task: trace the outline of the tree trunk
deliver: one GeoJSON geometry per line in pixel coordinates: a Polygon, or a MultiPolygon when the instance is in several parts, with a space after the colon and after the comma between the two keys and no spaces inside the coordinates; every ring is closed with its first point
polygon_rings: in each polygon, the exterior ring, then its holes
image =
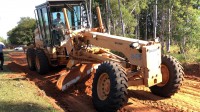
{"type": "Polygon", "coordinates": [[[120,13],[120,20],[121,18],[120,22],[121,20],[122,33],[125,38],[125,31],[123,19],[121,8],[121,5],[120,0],[118,0],[119,9],[120,13]]]}
{"type": "Polygon", "coordinates": [[[89,6],[90,18],[90,28],[92,28],[92,23],[93,25],[92,20],[92,0],[89,0],[89,6]]]}
{"type": "Polygon", "coordinates": [[[147,8],[146,14],[146,18],[145,31],[145,39],[143,40],[147,40],[148,36],[148,10],[147,8]]]}
{"type": "Polygon", "coordinates": [[[187,56],[186,58],[186,56],[183,43],[181,41],[179,45],[180,47],[180,53],[183,54],[183,55],[186,61],[187,56]]]}
{"type": "MultiPolygon", "coordinates": [[[[168,38],[166,42],[166,51],[169,52],[170,52],[170,48],[171,38],[171,7],[170,9],[171,5],[169,2],[168,16],[168,38]]],[[[170,1],[171,0],[169,0],[169,1],[170,1]]]]}
{"type": "Polygon", "coordinates": [[[106,12],[106,21],[108,33],[109,35],[111,31],[110,30],[110,7],[108,1],[109,0],[106,0],[106,10],[105,8],[106,12]]]}
{"type": "MultiPolygon", "coordinates": [[[[112,25],[112,29],[109,30],[112,31],[115,36],[116,34],[115,25],[115,21],[112,16],[112,9],[110,7],[110,24],[112,25]]],[[[110,26],[110,28],[111,28],[111,27],[110,26]]]]}
{"type": "Polygon", "coordinates": [[[140,39],[140,23],[139,25],[140,16],[141,15],[137,14],[137,24],[138,22],[137,28],[138,32],[137,30],[138,34],[138,39],[140,39]]]}
{"type": "Polygon", "coordinates": [[[161,17],[162,15],[161,19],[162,17],[161,24],[161,29],[160,40],[162,48],[161,46],[162,53],[164,53],[164,34],[165,28],[164,25],[165,21],[164,17],[165,19],[164,14],[164,4],[162,4],[162,9],[163,7],[162,12],[161,17]]]}
{"type": "Polygon", "coordinates": [[[153,29],[153,38],[156,39],[157,27],[157,0],[155,0],[154,11],[154,16],[153,29]]]}
{"type": "Polygon", "coordinates": [[[136,19],[138,24],[135,29],[135,38],[138,39],[139,35],[139,31],[138,33],[139,30],[138,29],[139,25],[138,20],[138,14],[136,14],[136,19]]]}

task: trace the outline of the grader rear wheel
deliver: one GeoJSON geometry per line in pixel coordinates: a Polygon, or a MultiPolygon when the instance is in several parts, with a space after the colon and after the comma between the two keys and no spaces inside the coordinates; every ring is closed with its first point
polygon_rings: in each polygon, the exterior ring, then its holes
{"type": "Polygon", "coordinates": [[[36,50],[36,60],[35,58],[36,68],[37,72],[42,75],[48,73],[49,71],[49,64],[48,59],[44,52],[45,51],[40,50],[36,50]]]}
{"type": "Polygon", "coordinates": [[[98,111],[103,112],[114,112],[118,110],[123,105],[127,102],[127,87],[128,87],[126,74],[122,68],[118,63],[110,62],[111,61],[106,61],[99,66],[94,77],[92,87],[92,100],[95,107],[98,111]]]}
{"type": "Polygon", "coordinates": [[[28,48],[26,54],[27,61],[29,69],[33,71],[34,69],[35,71],[35,50],[32,48],[28,48]]]}
{"type": "Polygon", "coordinates": [[[183,75],[184,76],[183,68],[178,61],[171,56],[162,56],[161,72],[162,74],[162,82],[154,86],[150,87],[151,92],[159,96],[166,97],[170,97],[176,93],[177,93],[180,88],[181,84],[182,86],[183,77],[184,79],[183,75]]]}

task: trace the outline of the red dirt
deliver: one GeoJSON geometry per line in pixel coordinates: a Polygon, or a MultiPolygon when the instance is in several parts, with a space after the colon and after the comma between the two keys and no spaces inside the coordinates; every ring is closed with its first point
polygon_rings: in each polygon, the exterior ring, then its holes
{"type": "MultiPolygon", "coordinates": [[[[15,52],[10,54],[12,61],[6,65],[12,70],[20,73],[6,76],[12,78],[17,78],[22,77],[39,87],[44,93],[39,92],[38,95],[47,95],[52,103],[57,109],[59,105],[64,111],[69,112],[95,112],[91,99],[91,93],[93,75],[86,77],[80,82],[74,85],[64,92],[61,91],[56,88],[56,82],[59,77],[59,74],[65,73],[65,68],[55,68],[55,70],[51,72],[46,75],[40,75],[34,71],[30,71],[27,66],[25,54],[21,52],[15,52]]],[[[169,111],[167,112],[176,111],[200,111],[200,92],[199,94],[200,88],[200,65],[195,64],[191,65],[185,65],[185,70],[186,74],[184,83],[180,91],[171,98],[167,99],[157,96],[152,94],[148,88],[141,86],[129,87],[129,100],[127,104],[123,108],[118,111],[121,112],[144,112],[148,111],[153,112],[158,112],[169,111]]]]}

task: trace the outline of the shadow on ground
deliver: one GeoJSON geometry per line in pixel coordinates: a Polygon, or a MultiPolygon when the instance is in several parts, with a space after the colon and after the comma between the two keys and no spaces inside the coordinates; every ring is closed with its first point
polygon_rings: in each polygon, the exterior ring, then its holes
{"type": "Polygon", "coordinates": [[[16,73],[20,73],[16,71],[16,72],[11,71],[8,67],[8,65],[4,65],[3,68],[3,70],[0,70],[0,73],[3,74],[16,73]]]}
{"type": "Polygon", "coordinates": [[[157,101],[165,99],[169,99],[168,98],[162,97],[155,95],[152,93],[148,91],[140,90],[128,90],[128,93],[130,98],[133,97],[138,99],[139,100],[146,100],[153,101],[157,101]]]}

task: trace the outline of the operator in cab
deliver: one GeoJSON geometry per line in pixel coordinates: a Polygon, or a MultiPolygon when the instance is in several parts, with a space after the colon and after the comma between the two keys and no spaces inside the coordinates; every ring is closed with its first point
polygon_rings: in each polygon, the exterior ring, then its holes
{"type": "Polygon", "coordinates": [[[60,24],[64,26],[64,24],[61,19],[61,15],[58,11],[57,16],[57,18],[53,20],[53,26],[55,27],[59,27],[60,24]]]}
{"type": "Polygon", "coordinates": [[[64,40],[65,25],[62,20],[61,18],[61,14],[58,12],[56,15],[56,19],[53,20],[53,35],[54,39],[53,37],[54,43],[54,45],[60,45],[60,43],[63,39],[64,40]]]}
{"type": "Polygon", "coordinates": [[[53,24],[55,27],[60,23],[62,22],[60,18],[60,13],[58,12],[56,16],[57,18],[53,20],[53,24]]]}

